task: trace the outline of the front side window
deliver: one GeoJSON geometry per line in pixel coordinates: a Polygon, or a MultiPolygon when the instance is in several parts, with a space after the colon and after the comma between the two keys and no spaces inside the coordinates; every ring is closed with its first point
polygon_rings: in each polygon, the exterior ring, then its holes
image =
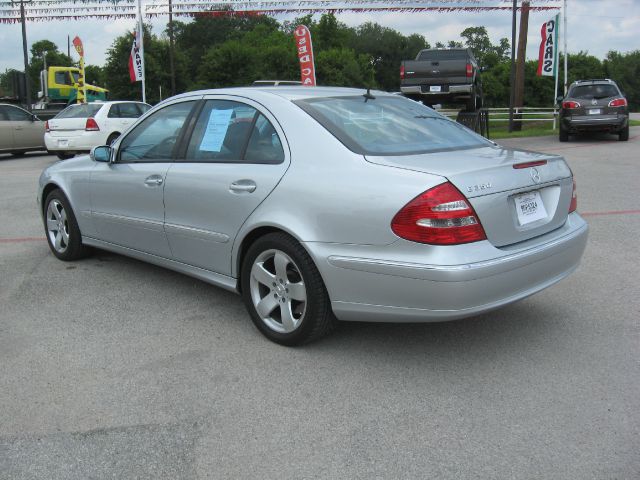
{"type": "Polygon", "coordinates": [[[7,112],[7,109],[10,107],[6,106],[0,105],[0,121],[7,121],[9,120],[7,112]]]}
{"type": "Polygon", "coordinates": [[[488,141],[470,131],[456,122],[452,121],[419,103],[408,99],[394,96],[378,96],[374,98],[362,96],[312,98],[294,102],[315,119],[347,147],[352,151],[364,155],[408,155],[491,145],[488,141]]]}
{"type": "Polygon", "coordinates": [[[29,113],[18,108],[12,107],[7,107],[6,112],[10,121],[30,121],[32,117],[29,113]]]}
{"type": "Polygon", "coordinates": [[[70,79],[69,72],[63,71],[58,71],[60,72],[55,72],[55,82],[56,84],[65,85],[72,85],[72,83],[70,79]]]}
{"type": "Polygon", "coordinates": [[[259,112],[251,106],[237,102],[224,100],[208,100],[199,116],[187,149],[186,160],[193,162],[209,162],[266,163],[270,164],[281,163],[284,159],[283,149],[279,138],[272,124],[259,112]]]}
{"type": "Polygon", "coordinates": [[[194,100],[165,106],[140,122],[121,142],[119,152],[119,162],[141,162],[166,161],[172,158],[174,148],[194,104],[194,100]]]}

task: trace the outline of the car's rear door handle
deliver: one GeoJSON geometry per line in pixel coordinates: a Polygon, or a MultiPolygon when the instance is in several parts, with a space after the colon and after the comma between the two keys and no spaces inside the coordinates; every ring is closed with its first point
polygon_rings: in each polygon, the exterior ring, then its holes
{"type": "Polygon", "coordinates": [[[257,187],[256,183],[251,180],[244,179],[233,182],[228,189],[233,193],[251,193],[255,191],[257,187]]]}
{"type": "Polygon", "coordinates": [[[159,175],[150,175],[152,176],[147,177],[144,182],[146,186],[158,186],[162,184],[163,180],[161,176],[159,175]]]}

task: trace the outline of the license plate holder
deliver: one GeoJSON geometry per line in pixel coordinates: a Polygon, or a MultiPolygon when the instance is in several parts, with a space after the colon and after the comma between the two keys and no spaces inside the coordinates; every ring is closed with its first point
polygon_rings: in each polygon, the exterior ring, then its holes
{"type": "Polygon", "coordinates": [[[430,87],[430,92],[440,92],[442,91],[442,87],[439,85],[433,85],[431,86],[430,87]]]}
{"type": "Polygon", "coordinates": [[[59,140],[58,141],[58,147],[64,148],[69,146],[69,140],[67,139],[61,139],[59,140]]]}
{"type": "Polygon", "coordinates": [[[540,192],[537,190],[514,196],[514,200],[518,221],[521,227],[522,226],[538,221],[547,217],[547,213],[540,192]]]}
{"type": "Polygon", "coordinates": [[[599,109],[589,109],[588,113],[590,114],[588,115],[597,115],[601,114],[601,109],[597,108],[599,109]]]}

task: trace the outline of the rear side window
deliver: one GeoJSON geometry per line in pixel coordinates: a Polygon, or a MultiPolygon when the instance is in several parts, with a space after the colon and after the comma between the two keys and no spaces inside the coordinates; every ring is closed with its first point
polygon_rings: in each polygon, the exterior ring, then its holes
{"type": "Polygon", "coordinates": [[[259,112],[255,108],[238,102],[223,100],[208,100],[199,116],[187,149],[186,162],[257,163],[275,164],[280,163],[284,160],[284,154],[281,142],[272,124],[259,112]]]}
{"type": "Polygon", "coordinates": [[[379,96],[374,99],[366,99],[361,96],[352,97],[330,97],[301,100],[294,102],[314,118],[348,148],[354,152],[365,155],[408,155],[491,145],[488,141],[455,122],[450,120],[418,102],[395,96],[379,96]]]}
{"type": "Polygon", "coordinates": [[[97,113],[104,105],[102,104],[88,103],[90,104],[83,104],[71,105],[61,112],[54,117],[58,119],[71,118],[93,118],[97,113]]]}
{"type": "Polygon", "coordinates": [[[118,104],[112,104],[108,116],[110,118],[138,118],[143,112],[136,103],[120,103],[118,104]]]}
{"type": "Polygon", "coordinates": [[[593,85],[581,85],[573,87],[568,97],[579,99],[599,99],[612,97],[621,95],[620,94],[617,87],[611,84],[597,84],[593,85]]]}

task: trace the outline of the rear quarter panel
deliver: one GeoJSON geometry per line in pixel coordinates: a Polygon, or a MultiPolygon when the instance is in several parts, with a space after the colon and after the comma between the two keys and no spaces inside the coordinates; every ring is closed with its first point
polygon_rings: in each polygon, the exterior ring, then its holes
{"type": "Polygon", "coordinates": [[[266,226],[276,227],[288,232],[301,242],[320,242],[367,245],[387,245],[399,239],[391,230],[390,223],[397,212],[412,199],[426,190],[444,181],[440,176],[399,168],[370,164],[360,155],[351,152],[317,122],[292,103],[285,111],[277,112],[280,106],[276,106],[272,112],[280,120],[291,151],[291,165],[270,196],[254,211],[241,228],[234,244],[234,259],[238,253],[243,238],[255,228],[266,226]]]}

